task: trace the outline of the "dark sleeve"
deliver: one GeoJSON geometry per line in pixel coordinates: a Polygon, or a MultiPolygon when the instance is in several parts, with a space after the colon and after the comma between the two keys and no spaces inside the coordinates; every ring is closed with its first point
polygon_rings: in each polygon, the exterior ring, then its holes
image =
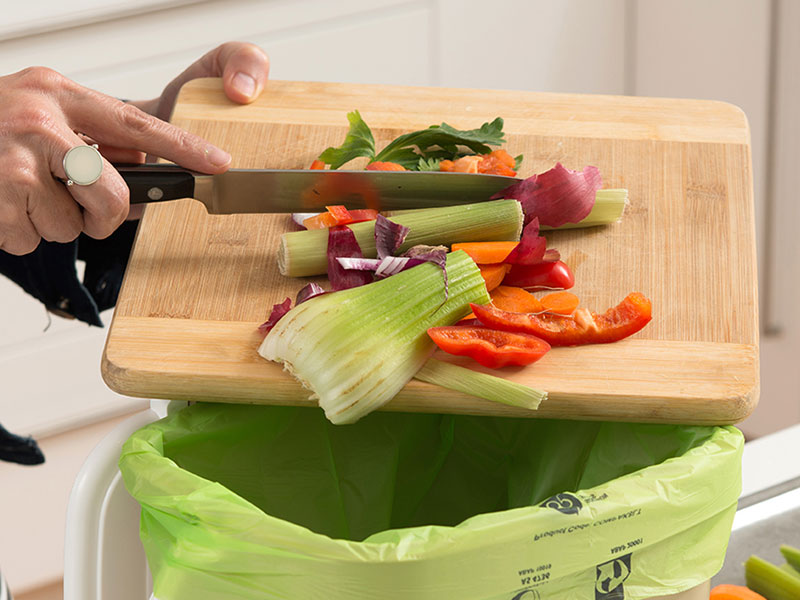
{"type": "MultiPolygon", "coordinates": [[[[34,252],[23,256],[15,256],[0,250],[0,273],[14,281],[29,294],[43,303],[49,311],[70,318],[76,318],[91,325],[103,327],[99,312],[115,306],[139,221],[127,221],[106,239],[96,240],[84,235],[69,244],[42,241],[34,252]],[[83,282],[78,279],[76,264],[77,259],[85,261],[83,282]]],[[[9,432],[0,425],[0,460],[30,465],[41,464],[45,459],[36,442],[31,437],[22,437],[9,432]]],[[[0,318],[13,318],[12,314],[5,314],[0,318]]]]}
{"type": "Polygon", "coordinates": [[[115,305],[139,221],[127,221],[107,238],[98,241],[83,234],[72,243],[62,243],[42,241],[34,252],[21,256],[12,255],[0,250],[0,273],[17,283],[29,294],[43,303],[47,310],[66,317],[76,318],[91,325],[103,327],[99,313],[115,305]],[[76,259],[84,260],[86,264],[82,283],[77,277],[76,259]]]}

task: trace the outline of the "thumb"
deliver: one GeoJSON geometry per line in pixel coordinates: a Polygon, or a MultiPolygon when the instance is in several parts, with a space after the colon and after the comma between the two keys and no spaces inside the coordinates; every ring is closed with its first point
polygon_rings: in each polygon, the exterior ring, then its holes
{"type": "Polygon", "coordinates": [[[223,67],[222,79],[226,95],[233,101],[244,104],[254,101],[264,89],[269,73],[269,60],[267,56],[259,47],[252,44],[233,42],[219,47],[220,55],[218,63],[223,67]]]}

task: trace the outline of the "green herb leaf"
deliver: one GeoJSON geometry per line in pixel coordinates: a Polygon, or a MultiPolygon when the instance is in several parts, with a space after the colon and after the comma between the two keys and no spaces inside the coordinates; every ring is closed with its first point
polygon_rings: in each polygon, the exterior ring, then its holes
{"type": "MultiPolygon", "coordinates": [[[[390,162],[393,162],[401,165],[409,170],[416,170],[420,156],[413,148],[403,148],[398,150],[394,154],[390,162]]],[[[376,160],[384,160],[376,157],[376,160]]]]}
{"type": "Polygon", "coordinates": [[[343,144],[337,148],[329,147],[319,155],[319,159],[330,165],[332,169],[337,169],[349,161],[359,157],[375,158],[375,144],[373,134],[356,109],[346,115],[351,126],[343,144]]]}
{"type": "Polygon", "coordinates": [[[446,158],[448,153],[451,158],[455,158],[459,146],[468,148],[475,153],[484,154],[491,151],[490,145],[499,146],[505,142],[503,131],[503,119],[499,117],[490,123],[484,123],[479,129],[467,130],[458,130],[445,123],[400,136],[390,143],[374,159],[378,161],[398,162],[409,168],[403,161],[407,161],[410,157],[407,151],[416,149],[417,157],[428,158],[435,150],[437,158],[446,158]]]}
{"type": "Polygon", "coordinates": [[[514,156],[515,163],[514,170],[518,172],[524,159],[524,156],[521,154],[515,157],[514,156]]]}
{"type": "Polygon", "coordinates": [[[419,158],[416,170],[421,171],[439,171],[440,165],[441,160],[437,158],[419,158]]]}

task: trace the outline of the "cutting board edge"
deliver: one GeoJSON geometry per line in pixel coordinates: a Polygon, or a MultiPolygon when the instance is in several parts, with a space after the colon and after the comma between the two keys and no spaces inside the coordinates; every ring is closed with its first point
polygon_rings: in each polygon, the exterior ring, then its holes
{"type": "MultiPolygon", "coordinates": [[[[546,400],[537,411],[495,403],[452,392],[446,406],[433,399],[421,400],[415,392],[411,399],[406,398],[407,388],[391,401],[377,410],[389,412],[415,412],[520,418],[535,418],[565,420],[611,421],[638,423],[656,423],[715,426],[733,425],[747,418],[757,406],[757,390],[755,385],[751,392],[725,399],[711,398],[697,398],[692,402],[700,406],[716,403],[718,408],[731,405],[736,407],[735,411],[713,410],[696,410],[692,419],[686,419],[669,414],[669,399],[636,399],[636,412],[608,410],[602,413],[592,409],[592,405],[602,401],[602,399],[560,394],[555,399],[559,406],[551,411],[546,400]]],[[[151,399],[261,405],[266,396],[258,397],[207,395],[187,389],[180,378],[175,378],[173,391],[168,390],[169,377],[158,371],[149,372],[121,369],[129,377],[116,377],[114,368],[103,371],[104,382],[115,392],[132,397],[151,399]],[[152,375],[153,384],[145,383],[152,379],[147,375],[152,375]]],[[[318,407],[317,403],[311,399],[281,398],[270,397],[269,406],[279,406],[318,407]]],[[[436,386],[414,381],[414,385],[436,386]]]]}
{"type": "MultiPolygon", "coordinates": [[[[462,97],[479,94],[508,95],[517,98],[522,94],[534,104],[551,104],[584,102],[588,99],[600,102],[612,102],[617,105],[623,105],[634,111],[645,104],[657,103],[660,108],[681,112],[689,109],[719,113],[723,111],[728,122],[724,126],[709,126],[709,131],[701,135],[680,124],[661,123],[657,128],[661,135],[661,141],[723,143],[751,146],[751,134],[749,122],[743,109],[737,105],[724,100],[609,94],[595,94],[503,89],[485,89],[462,87],[445,87],[413,86],[393,84],[358,84],[359,89],[372,90],[374,94],[413,92],[424,94],[436,90],[438,97],[453,94],[462,97]],[[729,131],[724,139],[718,137],[723,129],[729,131]]],[[[200,94],[216,94],[204,100],[218,100],[227,109],[226,120],[249,120],[241,110],[241,106],[234,103],[225,96],[221,78],[199,78],[186,83],[180,90],[170,117],[171,122],[177,119],[192,118],[193,98],[200,94]]],[[[293,86],[318,87],[338,91],[354,88],[352,84],[307,80],[270,80],[266,92],[281,93],[293,86]]],[[[632,128],[626,135],[615,122],[604,122],[605,127],[614,125],[612,133],[590,136],[605,139],[649,139],[652,133],[648,127],[641,131],[630,122],[632,128]]],[[[570,118],[556,120],[562,126],[574,126],[575,122],[570,118]]],[[[329,125],[347,126],[343,112],[340,119],[329,125]]]]}
{"type": "MultiPolygon", "coordinates": [[[[618,393],[549,392],[551,403],[547,399],[537,411],[492,402],[416,380],[409,382],[392,401],[380,409],[398,412],[433,412],[449,414],[488,415],[516,417],[694,424],[711,425],[731,425],[742,421],[755,411],[759,399],[758,346],[747,344],[725,344],[730,348],[740,351],[754,366],[748,379],[736,377],[737,385],[731,386],[727,394],[685,396],[678,399],[665,393],[660,396],[655,394],[629,395],[624,399],[632,404],[621,403],[618,393]],[[693,407],[693,420],[687,421],[674,413],[678,403],[693,407]]],[[[168,367],[166,362],[152,367],[145,367],[131,355],[120,357],[109,354],[109,343],[141,335],[138,327],[131,328],[123,326],[111,330],[102,355],[101,374],[107,386],[121,395],[144,398],[260,404],[267,399],[270,405],[317,406],[316,402],[307,397],[311,394],[289,375],[268,381],[256,375],[231,372],[222,378],[218,373],[206,375],[190,368],[183,370],[168,367]]],[[[119,320],[129,325],[136,320],[128,317],[119,320]]],[[[237,324],[251,330],[250,324],[237,324]]]]}

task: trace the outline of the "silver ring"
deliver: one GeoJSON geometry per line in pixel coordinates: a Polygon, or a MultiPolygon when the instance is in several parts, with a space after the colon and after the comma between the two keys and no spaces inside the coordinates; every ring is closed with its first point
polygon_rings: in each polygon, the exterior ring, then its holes
{"type": "Polygon", "coordinates": [[[79,145],[69,150],[65,155],[63,159],[63,165],[64,171],[67,177],[66,184],[68,186],[76,185],[85,186],[91,185],[99,179],[102,174],[103,164],[103,159],[98,149],[97,143],[90,145],[79,145]]]}

